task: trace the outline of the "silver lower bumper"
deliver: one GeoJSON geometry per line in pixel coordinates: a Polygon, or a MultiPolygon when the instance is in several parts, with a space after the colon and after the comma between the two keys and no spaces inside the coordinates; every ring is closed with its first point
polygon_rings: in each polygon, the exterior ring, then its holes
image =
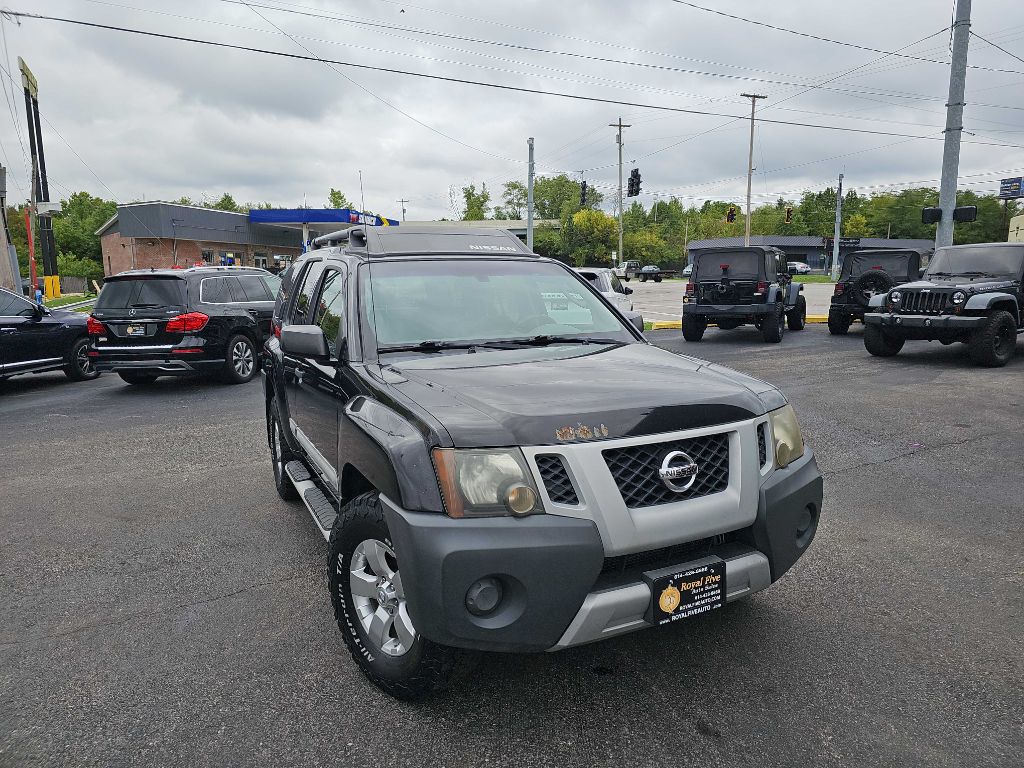
{"type": "MultiPolygon", "coordinates": [[[[556,645],[548,650],[553,651],[600,640],[651,626],[644,618],[651,601],[651,590],[643,581],[616,588],[593,592],[588,595],[577,614],[556,645]]],[[[726,567],[727,603],[767,588],[771,583],[769,560],[756,549],[725,559],[726,567]]]]}

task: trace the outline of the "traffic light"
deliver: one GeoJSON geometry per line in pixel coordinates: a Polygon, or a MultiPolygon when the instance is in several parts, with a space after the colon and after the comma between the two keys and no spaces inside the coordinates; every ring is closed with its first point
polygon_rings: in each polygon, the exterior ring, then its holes
{"type": "Polygon", "coordinates": [[[736,218],[736,210],[735,206],[731,206],[728,210],[726,218],[727,222],[731,223],[735,222],[736,218]]]}
{"type": "Polygon", "coordinates": [[[638,168],[633,168],[627,181],[627,197],[632,196],[636,196],[640,194],[641,186],[641,176],[638,168]]]}
{"type": "Polygon", "coordinates": [[[793,207],[786,207],[785,212],[784,224],[792,224],[792,219],[793,207]]]}
{"type": "Polygon", "coordinates": [[[582,181],[581,185],[580,202],[580,207],[586,207],[587,185],[587,181],[582,181]]]}

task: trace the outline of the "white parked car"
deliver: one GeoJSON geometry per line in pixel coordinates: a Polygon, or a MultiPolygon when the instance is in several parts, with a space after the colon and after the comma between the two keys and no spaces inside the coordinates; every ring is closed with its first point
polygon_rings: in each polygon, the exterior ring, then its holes
{"type": "Polygon", "coordinates": [[[692,274],[693,270],[693,264],[688,264],[682,271],[681,275],[685,278],[689,278],[692,274]]]}
{"type": "Polygon", "coordinates": [[[811,268],[806,263],[790,261],[788,264],[788,270],[791,275],[802,275],[811,273],[811,268]]]}
{"type": "Polygon", "coordinates": [[[579,268],[575,270],[619,309],[623,312],[633,311],[633,303],[630,297],[632,289],[623,285],[618,276],[610,268],[579,268]]]}

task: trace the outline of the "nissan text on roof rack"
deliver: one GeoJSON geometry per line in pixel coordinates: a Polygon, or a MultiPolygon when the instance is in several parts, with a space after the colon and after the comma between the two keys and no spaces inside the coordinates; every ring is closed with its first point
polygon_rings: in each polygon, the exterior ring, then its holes
{"type": "Polygon", "coordinates": [[[617,312],[584,278],[561,263],[534,255],[508,231],[355,227],[322,238],[282,275],[271,337],[264,346],[263,378],[268,436],[276,488],[284,499],[301,499],[328,544],[328,585],[337,624],[355,662],[372,681],[397,698],[415,698],[443,686],[479,651],[524,652],[555,651],[649,627],[685,632],[687,622],[770,586],[806,552],[816,532],[822,503],[822,479],[790,405],[775,387],[723,367],[662,350],[644,341],[633,314],[617,312]]]}

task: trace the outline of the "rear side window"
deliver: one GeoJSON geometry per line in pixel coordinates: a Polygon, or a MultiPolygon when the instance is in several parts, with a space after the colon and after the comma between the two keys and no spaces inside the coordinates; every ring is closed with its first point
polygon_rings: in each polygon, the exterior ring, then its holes
{"type": "Polygon", "coordinates": [[[325,264],[321,261],[317,261],[310,264],[305,273],[301,287],[298,291],[291,319],[292,324],[300,324],[304,323],[309,314],[309,309],[312,304],[317,282],[324,269],[325,264]]]}
{"type": "Polygon", "coordinates": [[[178,278],[147,277],[143,278],[115,279],[106,281],[96,302],[96,309],[120,309],[132,307],[184,307],[186,302],[185,280],[178,278]]]}
{"type": "Polygon", "coordinates": [[[221,277],[214,277],[212,278],[204,278],[201,282],[201,295],[200,300],[204,303],[228,303],[233,300],[228,287],[227,278],[221,277]]]}
{"type": "Polygon", "coordinates": [[[238,286],[241,288],[245,301],[252,302],[264,302],[272,300],[271,296],[264,281],[257,275],[240,275],[236,278],[238,286]]]}

